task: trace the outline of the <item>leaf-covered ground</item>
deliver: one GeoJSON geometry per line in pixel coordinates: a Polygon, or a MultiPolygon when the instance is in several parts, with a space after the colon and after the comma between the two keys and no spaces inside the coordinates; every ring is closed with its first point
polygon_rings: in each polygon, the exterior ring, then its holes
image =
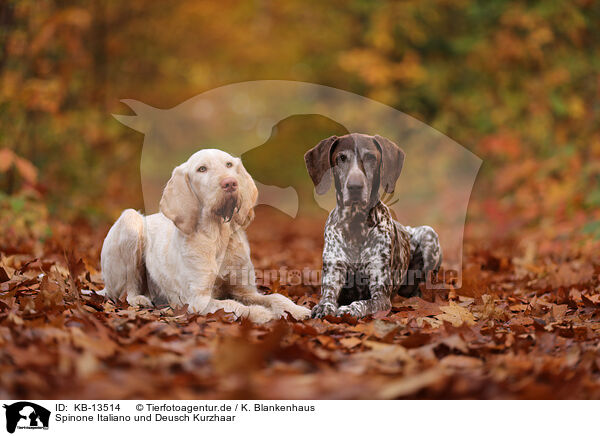
{"type": "MultiPolygon", "coordinates": [[[[124,303],[115,305],[92,292],[103,288],[98,267],[99,253],[105,229],[56,225],[53,237],[45,242],[15,240],[6,235],[1,239],[0,282],[0,397],[41,399],[68,398],[169,398],[173,399],[210,398],[318,399],[323,398],[600,398],[600,291],[598,277],[600,266],[595,259],[595,245],[531,234],[526,242],[496,240],[490,245],[468,238],[465,249],[463,289],[424,292],[423,298],[395,298],[391,312],[372,319],[283,320],[260,326],[238,321],[223,312],[208,316],[191,315],[180,309],[137,310],[124,303]]],[[[323,222],[316,220],[290,225],[263,213],[248,230],[256,269],[319,268],[323,222]]],[[[265,292],[279,292],[310,308],[318,301],[318,287],[287,284],[274,279],[260,288],[265,292]]]]}

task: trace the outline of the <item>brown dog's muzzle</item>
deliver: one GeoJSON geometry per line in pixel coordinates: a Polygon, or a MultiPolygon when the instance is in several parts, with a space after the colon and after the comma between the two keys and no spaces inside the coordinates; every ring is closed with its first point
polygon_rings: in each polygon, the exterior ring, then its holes
{"type": "Polygon", "coordinates": [[[360,175],[351,174],[348,178],[346,186],[349,197],[349,200],[354,201],[358,201],[362,200],[364,189],[365,189],[364,178],[359,176],[360,175]]]}
{"type": "Polygon", "coordinates": [[[367,203],[370,190],[370,182],[364,173],[359,168],[351,168],[347,176],[346,180],[342,182],[345,189],[342,189],[341,193],[344,200],[344,204],[347,206],[358,203],[363,205],[367,203]]]}

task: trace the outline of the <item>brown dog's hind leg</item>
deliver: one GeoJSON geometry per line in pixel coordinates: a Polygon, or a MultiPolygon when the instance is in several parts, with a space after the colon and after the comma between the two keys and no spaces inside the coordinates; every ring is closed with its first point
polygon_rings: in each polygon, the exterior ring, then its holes
{"type": "Polygon", "coordinates": [[[403,283],[398,290],[398,294],[404,297],[421,296],[420,284],[427,281],[429,274],[437,275],[442,262],[442,253],[438,235],[430,226],[412,227],[406,227],[410,235],[411,257],[406,277],[403,283]]]}

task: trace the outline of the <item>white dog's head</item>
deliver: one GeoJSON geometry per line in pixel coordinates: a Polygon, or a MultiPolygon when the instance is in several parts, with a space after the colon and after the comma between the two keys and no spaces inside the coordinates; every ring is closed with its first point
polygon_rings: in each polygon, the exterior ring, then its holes
{"type": "Polygon", "coordinates": [[[254,182],[242,164],[241,159],[234,157],[223,151],[215,149],[204,149],[195,153],[184,163],[174,169],[172,175],[165,188],[160,203],[160,211],[176,225],[182,232],[189,234],[195,231],[198,223],[202,219],[209,219],[213,218],[228,222],[232,221],[236,224],[245,227],[250,223],[254,216],[253,208],[258,196],[258,191],[254,182]]]}

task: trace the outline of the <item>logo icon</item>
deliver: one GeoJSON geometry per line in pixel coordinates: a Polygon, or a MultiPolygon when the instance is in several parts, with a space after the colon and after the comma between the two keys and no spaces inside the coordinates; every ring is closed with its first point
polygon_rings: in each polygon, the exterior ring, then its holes
{"type": "Polygon", "coordinates": [[[22,401],[8,405],[4,405],[6,416],[6,428],[9,433],[14,433],[16,429],[48,429],[49,421],[51,412],[43,407],[31,402],[22,401]]]}

